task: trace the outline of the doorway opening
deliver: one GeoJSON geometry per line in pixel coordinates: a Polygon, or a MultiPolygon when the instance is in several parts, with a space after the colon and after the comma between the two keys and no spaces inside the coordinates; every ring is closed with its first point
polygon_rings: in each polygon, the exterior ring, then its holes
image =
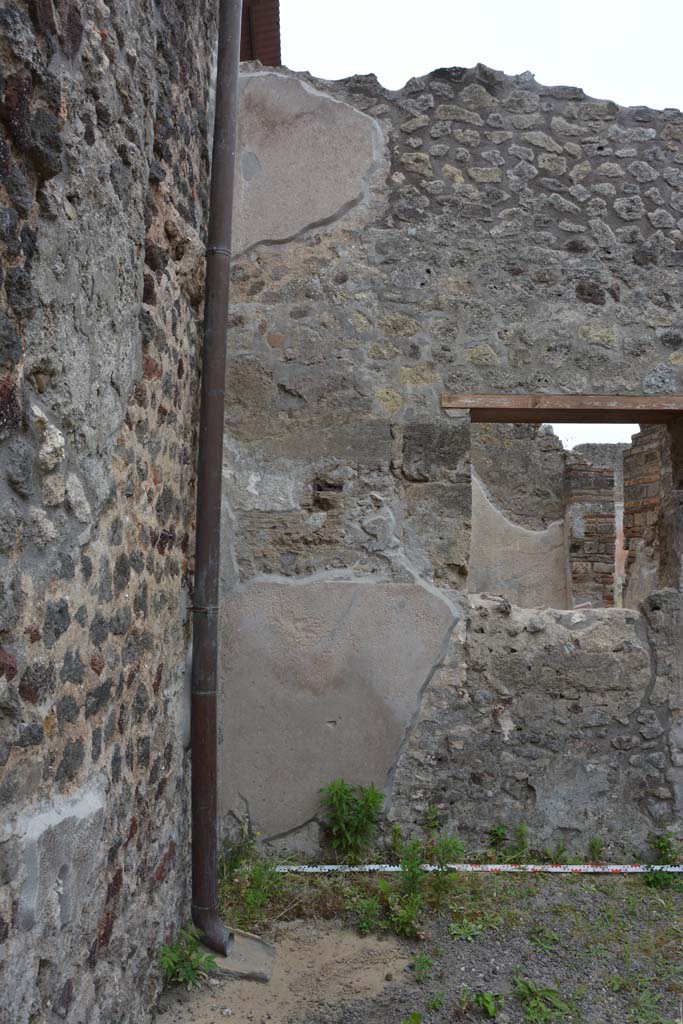
{"type": "Polygon", "coordinates": [[[681,400],[676,396],[458,396],[444,396],[443,407],[471,410],[472,525],[468,583],[469,592],[501,594],[519,607],[579,608],[584,607],[637,607],[651,591],[669,586],[681,587],[681,510],[683,506],[681,400]]]}

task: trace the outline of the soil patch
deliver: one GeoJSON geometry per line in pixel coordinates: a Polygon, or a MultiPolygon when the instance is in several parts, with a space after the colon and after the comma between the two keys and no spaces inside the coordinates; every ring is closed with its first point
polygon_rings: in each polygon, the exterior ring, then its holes
{"type": "Polygon", "coordinates": [[[389,988],[410,980],[406,970],[412,959],[411,948],[393,937],[361,936],[355,931],[332,922],[320,923],[295,921],[284,923],[269,933],[268,938],[278,946],[271,982],[266,985],[250,981],[216,980],[193,992],[169,989],[160,1000],[157,1021],[161,1024],[222,1024],[227,1020],[235,1024],[279,1024],[288,1020],[299,1021],[308,1013],[332,1014],[343,1004],[357,1000],[372,1000],[389,988]]]}

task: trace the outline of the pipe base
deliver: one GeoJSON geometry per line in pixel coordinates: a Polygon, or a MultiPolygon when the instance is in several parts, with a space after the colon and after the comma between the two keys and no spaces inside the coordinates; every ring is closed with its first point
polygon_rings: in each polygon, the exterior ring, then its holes
{"type": "Polygon", "coordinates": [[[225,956],[229,954],[232,948],[234,940],[234,933],[220,919],[216,911],[192,906],[192,921],[202,934],[202,941],[211,949],[225,956]]]}

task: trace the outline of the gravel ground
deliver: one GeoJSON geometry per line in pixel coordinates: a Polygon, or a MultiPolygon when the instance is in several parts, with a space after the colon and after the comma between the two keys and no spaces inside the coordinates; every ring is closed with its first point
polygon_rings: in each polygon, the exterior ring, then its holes
{"type": "Polygon", "coordinates": [[[553,878],[513,879],[492,876],[460,880],[450,904],[455,913],[428,920],[423,942],[409,944],[414,955],[424,953],[434,962],[425,981],[418,985],[413,966],[404,971],[406,977],[394,980],[376,998],[326,1004],[288,1017],[288,1024],[434,1024],[491,1019],[476,1005],[463,1008],[469,999],[460,995],[466,985],[473,995],[487,990],[503,996],[504,1002],[495,1019],[502,1024],[565,1022],[599,1024],[683,1024],[683,887],[659,890],[647,888],[641,879],[613,878],[553,878]],[[571,1011],[554,1010],[543,997],[539,1004],[524,1003],[514,995],[514,976],[554,989],[571,1011]],[[469,920],[483,931],[469,940],[453,938],[448,929],[452,920],[469,920]]]}
{"type": "MultiPolygon", "coordinates": [[[[315,880],[292,876],[269,890],[262,876],[254,876],[266,897],[251,912],[253,928],[276,943],[277,952],[272,981],[267,985],[215,978],[195,992],[169,988],[158,1008],[159,1024],[224,1024],[312,1024],[477,1024],[493,1018],[475,999],[496,998],[495,1021],[506,1024],[683,1024],[683,880],[663,889],[648,887],[641,877],[456,875],[438,913],[434,906],[434,892],[424,891],[430,907],[423,920],[423,939],[408,941],[385,931],[363,937],[354,926],[359,899],[378,892],[379,879],[343,876],[315,880]],[[521,999],[515,978],[534,984],[541,990],[536,999],[521,999]]],[[[237,924],[236,915],[249,904],[244,889],[237,886],[223,908],[225,919],[237,924]]]]}

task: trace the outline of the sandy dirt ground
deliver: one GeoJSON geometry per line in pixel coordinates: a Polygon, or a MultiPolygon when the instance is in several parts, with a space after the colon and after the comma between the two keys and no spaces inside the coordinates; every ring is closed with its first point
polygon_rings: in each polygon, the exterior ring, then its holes
{"type": "Polygon", "coordinates": [[[269,984],[228,979],[212,979],[200,989],[192,992],[177,989],[163,993],[155,1021],[160,1024],[223,1024],[227,1019],[233,1024],[283,1024],[300,1020],[312,1012],[322,1013],[349,1001],[374,998],[388,989],[410,981],[406,968],[412,960],[407,946],[390,937],[361,936],[353,931],[328,922],[323,924],[295,921],[282,924],[269,939],[275,941],[277,950],[272,978],[269,984]]]}

